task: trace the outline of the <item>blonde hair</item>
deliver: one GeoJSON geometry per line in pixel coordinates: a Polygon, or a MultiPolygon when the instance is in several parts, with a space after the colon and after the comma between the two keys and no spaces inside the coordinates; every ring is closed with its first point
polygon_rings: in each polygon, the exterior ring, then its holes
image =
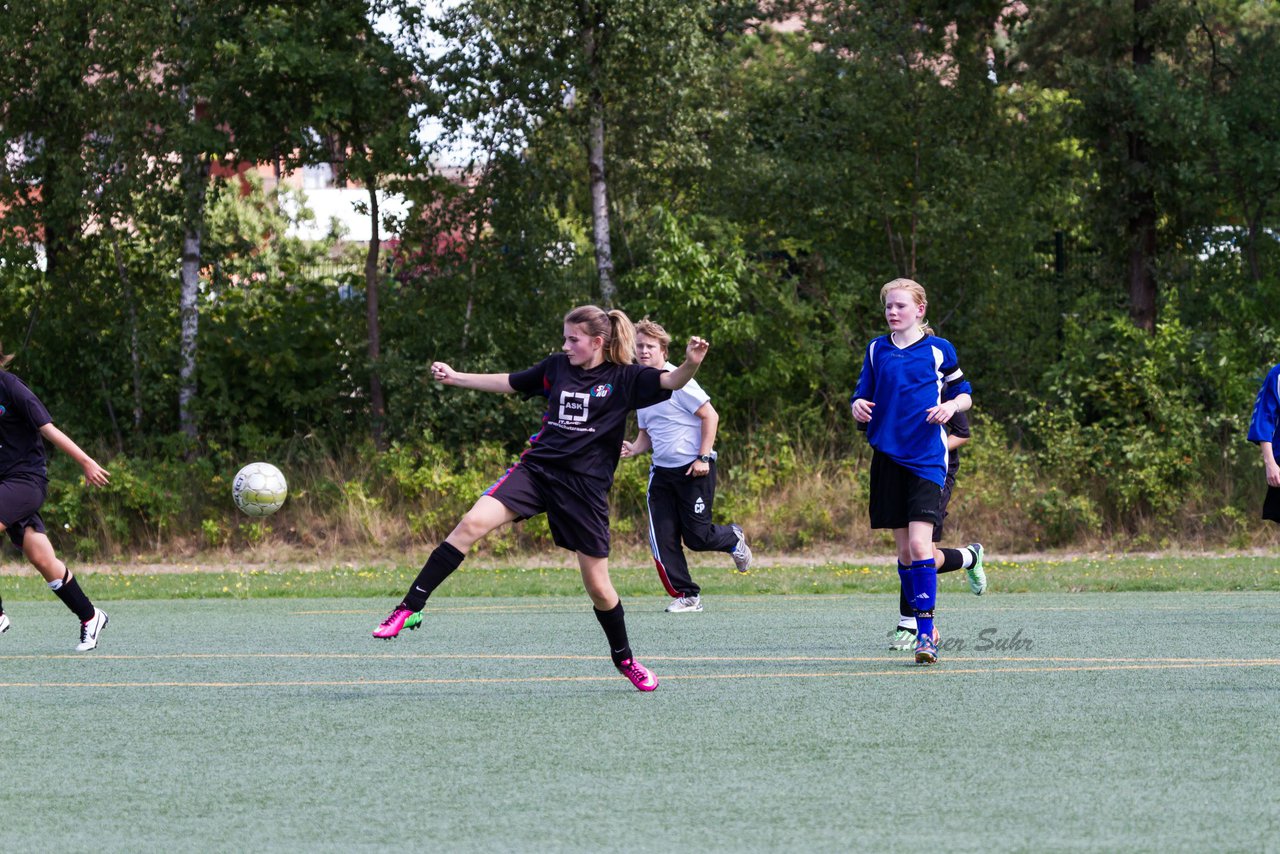
{"type": "Polygon", "coordinates": [[[580,326],[591,337],[599,337],[603,339],[605,359],[616,364],[633,364],[635,360],[635,327],[624,312],[616,309],[608,312],[594,305],[583,305],[575,308],[565,315],[564,322],[580,326]]]}
{"type": "Polygon", "coordinates": [[[7,366],[14,358],[14,354],[5,354],[1,345],[0,347],[0,370],[4,370],[7,366]]]}
{"type": "MultiPolygon", "coordinates": [[[[897,278],[883,285],[880,291],[880,298],[882,305],[886,303],[888,293],[893,290],[902,290],[910,293],[916,305],[923,305],[927,307],[928,302],[924,287],[915,281],[907,278],[897,278]]],[[[916,325],[925,336],[935,334],[925,317],[916,325]]]]}
{"type": "Polygon", "coordinates": [[[658,341],[664,353],[668,350],[672,340],[672,336],[659,324],[646,317],[635,324],[636,335],[643,335],[658,341]]]}

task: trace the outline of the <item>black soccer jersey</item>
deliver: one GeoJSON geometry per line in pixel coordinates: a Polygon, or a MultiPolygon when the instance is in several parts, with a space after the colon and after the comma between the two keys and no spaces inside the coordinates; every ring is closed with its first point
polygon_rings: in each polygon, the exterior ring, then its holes
{"type": "Polygon", "coordinates": [[[19,378],[0,369],[0,479],[22,474],[32,474],[47,478],[44,442],[38,430],[53,420],[41,402],[19,378]]]}
{"type": "Polygon", "coordinates": [[[571,365],[566,354],[551,355],[533,368],[509,374],[508,380],[513,389],[530,396],[540,393],[549,400],[540,431],[531,438],[529,447],[521,457],[521,462],[570,470],[580,475],[600,479],[605,487],[611,486],[625,432],[628,412],[670,399],[671,392],[660,387],[662,371],[638,364],[619,365],[606,361],[594,368],[585,369],[571,365]]]}

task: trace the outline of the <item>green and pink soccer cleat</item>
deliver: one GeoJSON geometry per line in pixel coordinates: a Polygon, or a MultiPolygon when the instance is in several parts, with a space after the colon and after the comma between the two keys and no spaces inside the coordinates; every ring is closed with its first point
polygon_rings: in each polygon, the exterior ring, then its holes
{"type": "Polygon", "coordinates": [[[422,623],[421,612],[413,612],[397,606],[373,633],[373,637],[383,639],[394,638],[404,629],[414,630],[422,623]]]}

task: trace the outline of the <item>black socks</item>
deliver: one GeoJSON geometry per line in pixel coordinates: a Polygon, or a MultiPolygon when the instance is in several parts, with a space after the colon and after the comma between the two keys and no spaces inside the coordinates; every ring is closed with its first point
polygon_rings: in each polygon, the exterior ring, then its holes
{"type": "Polygon", "coordinates": [[[612,610],[603,611],[593,607],[594,612],[605,633],[610,646],[611,658],[616,666],[633,657],[628,640],[624,617],[624,610],[620,599],[618,603],[612,610]]]}
{"type": "Polygon", "coordinates": [[[70,575],[69,570],[64,569],[64,576],[62,580],[48,582],[48,586],[55,594],[83,623],[93,619],[95,612],[94,607],[88,598],[81,589],[76,579],[70,575]]]}
{"type": "Polygon", "coordinates": [[[465,555],[446,541],[441,543],[431,554],[411,586],[400,607],[415,612],[421,611],[430,595],[464,560],[465,555]]]}
{"type": "Polygon", "coordinates": [[[955,571],[964,568],[964,555],[961,549],[939,548],[938,550],[941,554],[943,558],[941,564],[937,566],[937,572],[939,573],[955,571]]]}

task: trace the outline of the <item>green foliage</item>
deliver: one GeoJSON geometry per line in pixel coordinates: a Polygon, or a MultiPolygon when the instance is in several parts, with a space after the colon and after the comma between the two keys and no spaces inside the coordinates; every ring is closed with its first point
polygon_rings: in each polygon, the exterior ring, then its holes
{"type": "MultiPolygon", "coordinates": [[[[584,145],[589,92],[605,94],[613,246],[620,307],[662,321],[680,342],[697,333],[713,343],[699,378],[721,412],[722,512],[753,515],[782,546],[846,539],[861,522],[865,445],[850,426],[847,401],[866,342],[884,328],[877,287],[895,275],[912,275],[928,287],[933,326],[956,344],[975,391],[977,434],[966,450],[958,508],[1012,540],[1071,543],[1162,524],[1240,540],[1261,493],[1256,451],[1241,440],[1258,379],[1280,350],[1274,307],[1280,298],[1280,130],[1273,89],[1280,69],[1280,19],[1271,5],[1224,0],[1136,7],[1098,0],[1030,4],[922,2],[782,4],[801,28],[770,30],[754,3],[533,4],[523,0],[469,0],[442,14],[434,28],[446,48],[424,58],[420,8],[404,2],[187,3],[173,15],[110,0],[9,8],[0,25],[0,137],[8,155],[0,172],[0,340],[62,427],[118,475],[106,492],[81,490],[74,467],[56,458],[49,508],[65,547],[89,554],[192,536],[211,549],[313,534],[281,519],[275,531],[226,521],[226,472],[265,456],[307,471],[295,497],[353,537],[377,538],[397,515],[410,520],[410,537],[439,537],[522,448],[546,402],[437,387],[423,371],[436,358],[473,373],[522,369],[558,348],[562,314],[599,297],[584,145]],[[191,183],[191,171],[238,156],[291,167],[342,151],[346,173],[368,186],[401,185],[417,207],[390,264],[366,282],[361,249],[288,238],[297,201],[265,193],[254,179],[191,183]],[[185,235],[201,229],[194,442],[178,439],[183,307],[175,274],[185,235]],[[1161,285],[1161,326],[1138,336],[1125,321],[1129,229],[1136,209],[1152,212],[1158,239],[1148,269],[1161,285]],[[428,172],[412,130],[428,110],[444,125],[443,145],[474,129],[476,158],[456,176],[428,172]],[[391,451],[380,457],[366,447],[373,376],[381,377],[391,451]],[[367,293],[380,298],[381,353],[370,358],[367,293]],[[599,64],[583,62],[582,33],[604,32],[599,64]],[[44,234],[49,269],[40,273],[28,235],[44,234]],[[1152,48],[1152,62],[1134,67],[1136,37],[1152,48]],[[208,469],[172,468],[194,450],[208,469]],[[191,186],[201,190],[205,212],[192,217],[191,186]],[[319,271],[337,257],[349,273],[319,271]]],[[[613,497],[621,534],[642,519],[644,464],[622,465],[613,497]]],[[[538,520],[495,542],[498,550],[548,541],[538,520]]]]}
{"type": "Polygon", "coordinates": [[[1033,500],[1029,509],[1029,517],[1043,531],[1038,544],[1049,548],[1061,547],[1076,542],[1084,535],[1095,534],[1101,530],[1102,518],[1094,501],[1087,494],[1070,494],[1055,486],[1048,489],[1033,500]]]}
{"type": "Polygon", "coordinates": [[[1188,329],[1175,319],[1162,322],[1153,337],[1133,327],[1125,317],[1114,314],[1071,318],[1066,325],[1062,358],[1052,371],[1049,395],[1026,413],[1022,420],[1037,447],[1040,463],[1069,496],[1087,496],[1103,502],[1120,518],[1148,512],[1165,521],[1203,485],[1197,463],[1207,459],[1204,405],[1185,378],[1212,376],[1212,369],[1188,329]]]}
{"type": "Polygon", "coordinates": [[[172,458],[141,459],[118,455],[110,461],[111,483],[100,489],[86,489],[77,466],[62,455],[51,460],[49,493],[41,513],[55,541],[81,555],[113,553],[135,546],[158,547],[196,526],[202,509],[211,499],[215,480],[212,462],[208,459],[186,462],[172,458]]]}
{"type": "Polygon", "coordinates": [[[442,446],[429,432],[410,445],[398,441],[376,459],[377,470],[395,488],[398,498],[425,509],[409,511],[408,517],[411,530],[430,539],[442,540],[482,493],[514,460],[502,447],[489,444],[473,445],[459,453],[442,446]]]}

